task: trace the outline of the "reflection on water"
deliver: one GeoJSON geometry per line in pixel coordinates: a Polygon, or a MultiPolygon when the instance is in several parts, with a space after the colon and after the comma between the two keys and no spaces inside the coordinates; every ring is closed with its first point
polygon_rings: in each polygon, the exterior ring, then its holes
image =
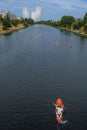
{"type": "Polygon", "coordinates": [[[87,39],[73,34],[68,32],[61,31],[51,27],[44,25],[34,25],[32,27],[15,32],[11,35],[7,36],[0,36],[0,118],[0,128],[3,129],[15,130],[16,129],[27,129],[32,130],[36,129],[41,130],[58,130],[56,129],[65,130],[83,130],[87,130],[87,103],[86,105],[87,99],[87,68],[87,39]],[[64,125],[60,127],[57,124],[53,107],[52,108],[52,103],[56,101],[57,97],[61,97],[63,100],[66,107],[67,107],[67,111],[65,115],[68,121],[67,125],[64,125]]]}

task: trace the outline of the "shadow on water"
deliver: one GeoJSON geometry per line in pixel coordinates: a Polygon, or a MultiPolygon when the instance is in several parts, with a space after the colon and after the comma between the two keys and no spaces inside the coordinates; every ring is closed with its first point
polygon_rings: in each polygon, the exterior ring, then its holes
{"type": "Polygon", "coordinates": [[[69,129],[69,124],[67,123],[65,124],[60,124],[62,125],[58,124],[57,123],[56,130],[69,130],[70,128],[69,129]]]}

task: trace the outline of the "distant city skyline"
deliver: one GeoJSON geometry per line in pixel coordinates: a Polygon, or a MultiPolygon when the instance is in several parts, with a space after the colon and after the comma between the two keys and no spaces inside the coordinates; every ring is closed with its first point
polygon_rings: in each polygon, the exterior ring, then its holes
{"type": "Polygon", "coordinates": [[[29,18],[29,9],[25,7],[23,9],[23,17],[25,18],[29,18]]]}
{"type": "Polygon", "coordinates": [[[37,21],[40,20],[41,10],[41,8],[40,7],[36,7],[34,11],[30,12],[28,8],[26,7],[24,7],[23,10],[22,14],[23,12],[23,18],[31,18],[35,20],[33,21],[37,21]]]}
{"type": "Polygon", "coordinates": [[[67,15],[71,15],[75,17],[76,18],[83,18],[85,14],[87,11],[87,0],[60,0],[62,1],[56,0],[20,0],[22,1],[14,0],[1,0],[0,3],[0,12],[2,12],[4,10],[9,10],[9,11],[17,16],[23,17],[26,18],[32,18],[36,21],[41,20],[56,20],[61,19],[62,16],[67,15]]]}

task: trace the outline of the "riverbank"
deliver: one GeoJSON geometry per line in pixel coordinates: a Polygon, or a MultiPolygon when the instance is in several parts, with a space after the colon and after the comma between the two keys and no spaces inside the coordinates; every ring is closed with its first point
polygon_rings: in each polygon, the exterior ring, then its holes
{"type": "Polygon", "coordinates": [[[62,27],[57,27],[61,30],[68,31],[68,32],[72,32],[83,37],[87,38],[87,33],[82,29],[78,30],[66,28],[62,27]]]}
{"type": "MultiPolygon", "coordinates": [[[[25,28],[26,27],[22,24],[18,24],[17,26],[13,26],[9,28],[6,30],[3,29],[3,25],[1,23],[0,25],[0,35],[3,35],[10,34],[15,31],[25,28]]],[[[78,30],[72,29],[71,28],[69,29],[70,28],[58,27],[58,29],[70,32],[72,32],[83,37],[86,37],[87,39],[87,33],[82,29],[78,30]]]]}
{"type": "Polygon", "coordinates": [[[15,31],[19,30],[23,28],[24,28],[26,27],[22,24],[18,24],[16,27],[14,26],[11,27],[6,30],[3,29],[3,25],[1,23],[0,25],[0,35],[4,35],[9,34],[15,31]]]}

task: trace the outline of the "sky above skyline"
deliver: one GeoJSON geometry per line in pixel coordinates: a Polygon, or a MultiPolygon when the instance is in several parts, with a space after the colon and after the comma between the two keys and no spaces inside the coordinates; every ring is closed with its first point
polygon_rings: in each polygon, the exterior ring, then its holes
{"type": "Polygon", "coordinates": [[[61,19],[62,16],[67,15],[71,15],[75,17],[76,18],[83,18],[85,14],[87,11],[87,0],[19,0],[21,1],[17,0],[0,0],[0,12],[2,12],[4,10],[8,10],[12,13],[18,16],[25,17],[29,17],[34,19],[35,21],[40,20],[56,20],[61,19]]]}

